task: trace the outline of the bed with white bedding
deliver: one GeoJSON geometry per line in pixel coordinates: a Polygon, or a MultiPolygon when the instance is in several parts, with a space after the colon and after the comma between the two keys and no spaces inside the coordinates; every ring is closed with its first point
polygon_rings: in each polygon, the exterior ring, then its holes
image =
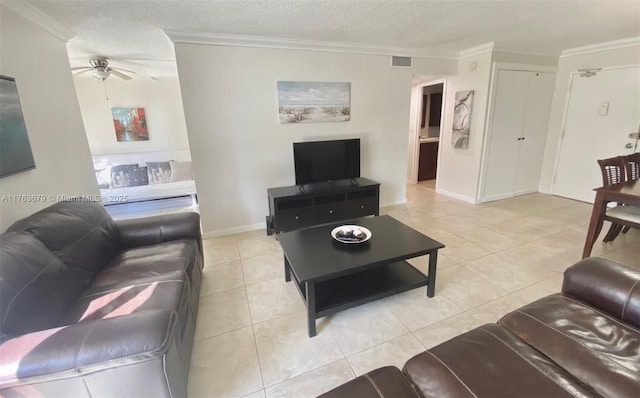
{"type": "Polygon", "coordinates": [[[107,205],[142,202],[147,201],[188,196],[195,198],[196,188],[191,165],[190,154],[188,150],[168,151],[97,155],[92,157],[103,203],[107,205]]]}

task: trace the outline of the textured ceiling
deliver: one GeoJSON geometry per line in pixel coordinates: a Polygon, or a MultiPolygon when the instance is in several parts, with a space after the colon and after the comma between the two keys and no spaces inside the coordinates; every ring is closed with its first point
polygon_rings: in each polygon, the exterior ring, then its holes
{"type": "Polygon", "coordinates": [[[119,59],[128,68],[155,69],[158,75],[175,68],[173,46],[162,30],[247,35],[277,38],[348,43],[412,49],[422,52],[426,49],[455,53],[464,49],[491,42],[500,50],[548,55],[557,55],[564,49],[631,37],[640,36],[640,1],[566,1],[472,1],[332,0],[227,0],[205,1],[187,0],[139,1],[90,0],[75,1],[63,0],[50,1],[26,0],[33,6],[76,33],[68,44],[72,66],[83,66],[89,56],[99,54],[111,57],[116,67],[119,59]]]}

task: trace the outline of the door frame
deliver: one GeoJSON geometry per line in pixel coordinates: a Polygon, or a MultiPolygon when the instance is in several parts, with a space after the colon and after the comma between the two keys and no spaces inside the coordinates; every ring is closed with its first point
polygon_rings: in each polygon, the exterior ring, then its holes
{"type": "Polygon", "coordinates": [[[481,152],[481,158],[477,192],[476,203],[485,203],[485,194],[488,163],[487,160],[492,137],[492,133],[491,128],[493,124],[496,100],[496,93],[498,81],[497,76],[503,70],[536,72],[545,73],[558,73],[558,66],[551,66],[528,64],[521,64],[502,62],[493,62],[492,65],[489,86],[490,87],[487,111],[487,116],[485,121],[483,142],[481,152]]]}
{"type": "MultiPolygon", "coordinates": [[[[416,109],[415,118],[416,127],[415,131],[411,133],[409,139],[413,141],[413,145],[409,144],[409,148],[413,150],[408,155],[411,159],[411,169],[409,173],[409,183],[417,185],[420,147],[419,136],[423,95],[423,87],[443,84],[443,92],[440,129],[440,138],[442,138],[444,125],[445,105],[447,89],[447,78],[439,78],[423,83],[417,84],[419,89],[415,94],[417,98],[414,98],[416,109]]],[[[439,167],[436,172],[436,191],[438,187],[438,181],[439,167]]],[[[440,164],[441,151],[438,151],[438,158],[437,163],[440,164]]]]}
{"type": "MultiPolygon", "coordinates": [[[[555,156],[553,172],[549,192],[549,193],[556,196],[556,182],[562,149],[564,140],[569,107],[571,99],[571,95],[574,81],[574,77],[583,73],[577,70],[574,70],[569,72],[570,77],[566,92],[562,117],[561,132],[558,138],[558,142],[555,156]]],[[[596,73],[615,70],[632,68],[636,68],[640,67],[640,64],[629,64],[625,65],[621,65],[605,67],[600,68],[596,73]]]]}

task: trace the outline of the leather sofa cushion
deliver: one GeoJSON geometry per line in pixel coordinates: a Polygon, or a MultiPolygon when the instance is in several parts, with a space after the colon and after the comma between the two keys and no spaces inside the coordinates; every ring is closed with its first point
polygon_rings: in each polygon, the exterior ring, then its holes
{"type": "Polygon", "coordinates": [[[596,395],[555,364],[504,329],[494,324],[487,324],[456,337],[410,359],[404,366],[404,371],[416,389],[420,391],[424,397],[518,397],[524,395],[534,397],[557,397],[592,396],[596,395]]]}
{"type": "Polygon", "coordinates": [[[24,383],[30,378],[39,378],[33,381],[46,381],[47,374],[54,379],[142,361],[163,355],[171,342],[170,338],[174,335],[177,322],[176,312],[157,309],[109,319],[101,319],[58,328],[44,330],[20,336],[0,344],[0,386],[6,387],[20,381],[24,383]]]}
{"type": "Polygon", "coordinates": [[[608,397],[623,397],[640,396],[640,331],[632,326],[624,324],[612,316],[588,306],[583,303],[560,294],[556,294],[536,301],[508,314],[499,321],[500,325],[513,333],[546,356],[601,395],[608,397]]]}
{"type": "Polygon", "coordinates": [[[200,214],[192,212],[190,213],[179,213],[125,220],[120,220],[116,223],[120,236],[121,249],[145,246],[178,240],[188,238],[194,239],[198,244],[201,256],[203,251],[200,224],[200,214]]]}
{"type": "Polygon", "coordinates": [[[90,290],[76,300],[69,310],[58,322],[58,326],[68,325],[83,322],[115,317],[143,311],[163,309],[178,311],[185,310],[186,302],[189,297],[189,285],[184,283],[185,275],[182,271],[175,271],[147,281],[131,283],[126,286],[110,289],[102,289],[90,290]]]}
{"type": "Polygon", "coordinates": [[[358,377],[342,385],[319,396],[318,398],[363,398],[370,397],[374,398],[389,397],[419,397],[419,395],[415,392],[402,372],[397,367],[388,366],[376,369],[368,373],[358,377]]]}
{"type": "Polygon", "coordinates": [[[194,268],[200,255],[197,242],[192,239],[183,239],[174,241],[129,249],[120,251],[112,260],[104,271],[100,272],[92,284],[92,289],[103,286],[117,285],[124,282],[131,283],[141,278],[147,278],[164,274],[169,272],[180,271],[186,272],[190,279],[194,268]]]}
{"type": "Polygon", "coordinates": [[[562,292],[566,295],[571,296],[613,315],[627,323],[640,327],[640,271],[625,266],[602,258],[592,257],[581,261],[570,267],[564,273],[562,292]]]}
{"type": "Polygon", "coordinates": [[[119,249],[119,236],[115,223],[100,203],[92,202],[59,202],[16,222],[8,228],[7,232],[20,232],[29,233],[39,240],[70,268],[82,271],[86,274],[84,279],[85,287],[89,285],[94,277],[104,268],[119,249]]]}
{"type": "Polygon", "coordinates": [[[0,263],[2,267],[0,281],[0,340],[8,336],[13,336],[53,327],[84,289],[83,276],[70,269],[37,239],[30,235],[9,232],[0,235],[0,263]]]}

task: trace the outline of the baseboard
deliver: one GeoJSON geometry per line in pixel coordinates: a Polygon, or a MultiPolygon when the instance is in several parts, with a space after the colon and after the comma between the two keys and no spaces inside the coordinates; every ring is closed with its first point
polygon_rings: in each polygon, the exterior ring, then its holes
{"type": "Polygon", "coordinates": [[[379,204],[380,208],[393,206],[407,204],[406,199],[402,200],[398,200],[389,202],[383,202],[379,204]]]}
{"type": "MultiPolygon", "coordinates": [[[[205,239],[213,238],[223,236],[236,234],[263,229],[266,229],[266,226],[264,222],[260,223],[255,224],[236,227],[220,230],[206,232],[202,234],[202,238],[205,239]]],[[[266,237],[266,231],[265,234],[266,237]]]]}
{"type": "Polygon", "coordinates": [[[475,198],[467,197],[469,196],[462,195],[442,189],[436,189],[436,192],[459,200],[473,204],[477,204],[478,203],[475,198]]]}
{"type": "Polygon", "coordinates": [[[495,201],[512,198],[515,195],[512,193],[508,194],[506,194],[490,196],[484,198],[483,201],[484,202],[488,202],[495,201]]]}
{"type": "Polygon", "coordinates": [[[526,190],[514,192],[514,196],[519,196],[528,194],[540,192],[536,189],[528,189],[530,190],[526,190]]]}

